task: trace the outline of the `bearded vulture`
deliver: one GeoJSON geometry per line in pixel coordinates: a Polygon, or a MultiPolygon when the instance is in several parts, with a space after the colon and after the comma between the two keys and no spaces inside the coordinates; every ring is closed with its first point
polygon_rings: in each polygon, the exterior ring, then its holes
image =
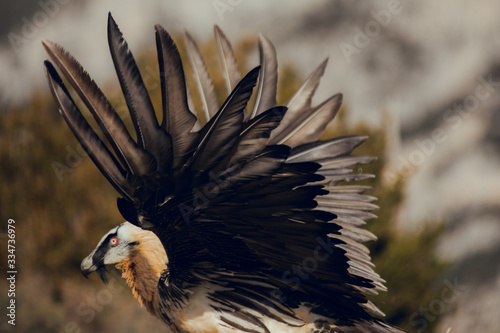
{"type": "Polygon", "coordinates": [[[50,89],[61,114],[74,134],[101,172],[118,192],[117,206],[126,221],[108,232],[80,266],[85,277],[95,270],[106,283],[105,265],[117,265],[136,298],[149,312],[163,321],[171,332],[403,332],[378,318],[384,314],[366,297],[385,289],[383,280],[374,272],[368,249],[361,243],[377,238],[362,227],[373,215],[375,198],[364,194],[370,187],[338,183],[368,179],[370,175],[351,173],[354,166],[373,162],[373,157],[351,155],[352,150],[367,139],[362,136],[348,136],[320,141],[321,134],[340,108],[342,95],[338,93],[315,107],[311,101],[326,66],[326,60],[308,78],[284,107],[276,104],[277,64],[275,48],[265,36],[259,38],[260,64],[241,79],[232,47],[224,34],[216,25],[215,35],[228,95],[220,106],[203,59],[193,39],[187,33],[185,43],[199,92],[205,120],[203,125],[196,115],[187,86],[180,54],[170,35],[158,24],[155,29],[162,97],[162,120],[160,124],[134,58],[113,18],[108,16],[108,38],[111,55],[135,131],[135,139],[101,90],[77,61],[59,45],[44,40],[43,44],[52,61],[44,62],[50,89]],[[54,66],[58,68],[92,115],[102,132],[99,136],[80,111],[54,66]],[[255,86],[255,101],[251,110],[249,103],[255,86]]]}

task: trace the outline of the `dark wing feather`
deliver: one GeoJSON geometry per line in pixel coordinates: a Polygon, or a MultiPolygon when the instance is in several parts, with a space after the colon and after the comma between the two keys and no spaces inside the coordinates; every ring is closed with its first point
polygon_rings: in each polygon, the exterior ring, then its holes
{"type": "Polygon", "coordinates": [[[163,27],[155,25],[156,38],[162,93],[163,119],[161,127],[171,136],[173,145],[173,168],[178,167],[192,144],[195,134],[191,132],[197,120],[196,116],[191,112],[188,106],[188,96],[184,72],[179,52],[173,40],[163,27]]]}
{"type": "Polygon", "coordinates": [[[312,108],[312,99],[323,75],[327,64],[327,58],[306,80],[290,100],[287,104],[289,111],[278,128],[273,132],[270,141],[272,143],[283,143],[294,147],[302,144],[319,140],[327,125],[333,120],[341,105],[342,101],[342,95],[338,94],[333,96],[318,106],[312,108]]]}
{"type": "Polygon", "coordinates": [[[76,106],[52,64],[45,60],[45,70],[51,92],[59,108],[61,114],[74,134],[101,172],[115,188],[120,194],[131,199],[131,189],[126,178],[126,172],[91,127],[76,106]]]}
{"type": "Polygon", "coordinates": [[[209,121],[200,132],[200,136],[199,143],[187,164],[195,173],[199,173],[209,171],[219,161],[224,157],[233,146],[240,133],[244,116],[243,112],[250,97],[258,75],[259,68],[257,66],[244,77],[224,103],[219,111],[209,121]],[[212,147],[218,147],[215,152],[212,147]]]}
{"type": "Polygon", "coordinates": [[[260,34],[259,39],[259,45],[260,67],[259,80],[257,88],[255,104],[251,116],[251,119],[263,112],[275,106],[276,106],[277,80],[277,68],[278,68],[276,51],[272,43],[264,36],[260,34]]]}
{"type": "Polygon", "coordinates": [[[271,133],[279,124],[286,112],[286,107],[274,107],[247,122],[244,128],[241,132],[239,141],[237,145],[235,145],[235,150],[234,154],[231,154],[230,165],[248,159],[255,154],[263,150],[268,144],[271,133]]]}
{"type": "Polygon", "coordinates": [[[111,15],[108,15],[108,41],[112,57],[124,96],[136,130],[138,143],[142,147],[146,148],[155,158],[158,170],[164,170],[168,169],[172,159],[172,145],[170,136],[159,127],[153,107],[146,88],[134,59],[123,36],[111,15]]]}
{"type": "Polygon", "coordinates": [[[205,117],[207,123],[215,114],[219,108],[216,92],[202,56],[197,45],[189,33],[185,32],[185,44],[193,73],[197,86],[205,117]]]}
{"type": "Polygon", "coordinates": [[[151,155],[146,151],[138,146],[130,136],[124,124],[99,88],[82,67],[71,55],[58,45],[48,41],[42,41],[43,44],[48,53],[64,74],[86,105],[114,149],[118,157],[128,171],[136,175],[142,175],[152,173],[155,162],[151,155]]]}
{"type": "Polygon", "coordinates": [[[346,136],[323,141],[314,142],[302,145],[293,149],[288,160],[295,163],[297,162],[310,161],[323,161],[326,159],[330,159],[348,155],[358,146],[368,138],[365,136],[359,136],[346,136]]]}
{"type": "Polygon", "coordinates": [[[342,100],[342,94],[337,94],[328,99],[317,107],[304,110],[289,124],[287,128],[282,130],[280,133],[270,140],[271,143],[276,144],[285,144],[294,147],[307,142],[313,142],[319,140],[327,125],[333,120],[341,106],[342,100]]]}
{"type": "Polygon", "coordinates": [[[226,84],[227,93],[230,94],[240,80],[241,76],[239,72],[237,63],[235,55],[230,43],[223,31],[216,25],[214,27],[214,33],[222,69],[226,84]]]}
{"type": "MultiPolygon", "coordinates": [[[[311,107],[312,99],[319,85],[322,76],[323,76],[328,61],[327,57],[306,80],[292,97],[286,106],[290,109],[289,119],[292,119],[296,117],[296,112],[300,112],[300,110],[305,109],[311,107]]],[[[285,129],[289,123],[288,120],[284,119],[283,126],[285,129]]]]}

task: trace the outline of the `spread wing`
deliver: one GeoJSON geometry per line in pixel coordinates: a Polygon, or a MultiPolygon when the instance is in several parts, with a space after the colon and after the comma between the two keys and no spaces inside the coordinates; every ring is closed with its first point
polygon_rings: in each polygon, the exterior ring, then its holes
{"type": "MultiPolygon", "coordinates": [[[[361,329],[392,333],[391,328],[370,314],[383,314],[365,296],[384,289],[383,281],[373,270],[368,251],[361,243],[376,237],[360,227],[373,216],[375,199],[364,194],[370,187],[355,185],[337,185],[341,182],[367,179],[369,175],[351,173],[354,165],[371,163],[374,158],[350,154],[366,137],[354,136],[318,141],[326,125],[333,119],[341,104],[341,95],[335,95],[318,106],[311,106],[311,100],[324,70],[325,62],[314,72],[288,104],[290,112],[284,106],[276,106],[276,59],[274,47],[264,36],[260,40],[262,66],[253,69],[236,84],[234,79],[240,77],[230,44],[217,27],[216,32],[228,87],[232,89],[223,105],[214,114],[212,102],[206,114],[209,119],[201,129],[195,132],[196,117],[188,105],[188,96],[180,55],[172,39],[162,27],[155,26],[162,89],[163,121],[159,123],[134,59],[120,31],[110,15],[108,27],[109,44],[118,77],[134,124],[137,140],[133,139],[104,95],[77,61],[58,45],[44,40],[47,52],[87,107],[104,134],[107,144],[95,132],[80,112],[51,62],[44,62],[49,85],[63,117],[95,163],[121,196],[118,200],[119,210],[128,221],[156,233],[166,250],[170,262],[158,284],[164,321],[173,325],[172,315],[187,304],[195,290],[203,290],[211,308],[221,313],[221,320],[226,325],[246,332],[268,332],[260,319],[265,316],[292,326],[302,326],[304,322],[293,309],[306,305],[315,313],[335,320],[335,324],[346,331],[361,329]],[[252,117],[246,120],[245,109],[259,78],[256,104],[252,117]]],[[[211,86],[208,75],[198,87],[204,97],[211,86]]],[[[196,52],[194,62],[204,64],[201,56],[196,52]]],[[[190,37],[191,50],[198,49],[190,37]]]]}

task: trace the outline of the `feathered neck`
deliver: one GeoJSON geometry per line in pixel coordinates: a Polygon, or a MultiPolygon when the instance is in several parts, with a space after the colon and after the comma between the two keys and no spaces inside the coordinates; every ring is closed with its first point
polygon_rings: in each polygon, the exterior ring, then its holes
{"type": "Polygon", "coordinates": [[[129,258],[117,264],[116,267],[122,270],[122,276],[132,290],[134,296],[140,303],[146,307],[148,311],[154,315],[159,315],[158,310],[158,300],[157,285],[163,270],[167,269],[168,259],[163,246],[158,238],[152,232],[144,230],[138,228],[135,232],[134,239],[139,243],[132,252],[129,258]]]}

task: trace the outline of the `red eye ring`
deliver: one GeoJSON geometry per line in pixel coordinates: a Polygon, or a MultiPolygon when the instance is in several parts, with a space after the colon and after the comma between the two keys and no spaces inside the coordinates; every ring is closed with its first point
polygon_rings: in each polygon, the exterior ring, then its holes
{"type": "Polygon", "coordinates": [[[118,244],[118,239],[116,237],[112,237],[110,240],[111,247],[112,246],[117,246],[118,244]]]}

